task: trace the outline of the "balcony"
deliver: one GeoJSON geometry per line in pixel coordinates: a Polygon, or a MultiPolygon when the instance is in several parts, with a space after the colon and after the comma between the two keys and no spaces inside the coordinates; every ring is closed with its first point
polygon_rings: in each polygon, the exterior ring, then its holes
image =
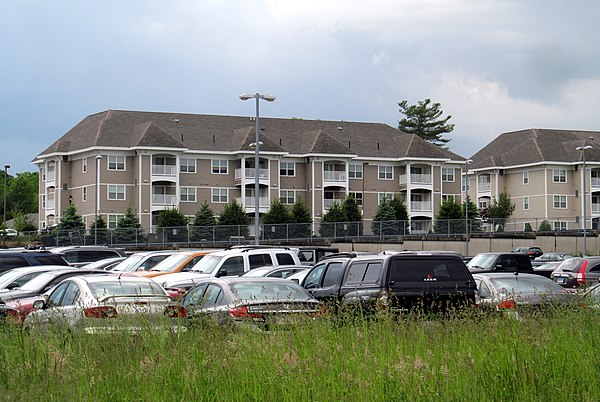
{"type": "Polygon", "coordinates": [[[411,212],[432,212],[432,205],[431,201],[411,201],[410,206],[411,212]]]}
{"type": "Polygon", "coordinates": [[[177,195],[165,194],[153,194],[152,197],[152,204],[155,205],[170,206],[174,205],[178,205],[177,195]]]}
{"type": "MultiPolygon", "coordinates": [[[[242,204],[245,208],[247,213],[251,213],[255,212],[255,207],[256,203],[255,201],[255,197],[251,196],[245,197],[236,197],[237,204],[242,204]]],[[[259,197],[259,212],[267,212],[270,207],[270,201],[268,197],[259,197]]]]}
{"type": "Polygon", "coordinates": [[[177,176],[177,166],[173,165],[165,165],[153,164],[152,167],[152,175],[155,176],[170,176],[172,177],[177,176]]]}
{"type": "Polygon", "coordinates": [[[407,186],[408,184],[415,185],[419,185],[432,186],[432,174],[411,174],[409,175],[400,175],[400,186],[407,186]],[[407,182],[408,179],[411,182],[407,182]]]}
{"type": "Polygon", "coordinates": [[[590,188],[596,190],[600,189],[600,177],[591,177],[590,182],[590,188]]]}
{"type": "Polygon", "coordinates": [[[53,214],[55,209],[55,202],[54,198],[48,198],[46,201],[45,208],[46,214],[50,214],[49,213],[53,214]]]}
{"type": "Polygon", "coordinates": [[[491,186],[490,182],[479,182],[478,185],[478,192],[481,193],[489,193],[491,190],[491,186]]]}
{"type": "MultiPolygon", "coordinates": [[[[256,175],[256,170],[253,168],[239,168],[235,170],[235,179],[237,183],[241,182],[243,174],[246,184],[250,183],[254,183],[256,175]]],[[[269,179],[269,169],[259,168],[259,182],[262,184],[268,185],[269,179]]]]}
{"type": "Polygon", "coordinates": [[[323,179],[325,182],[344,183],[346,182],[346,172],[344,171],[324,171],[324,174],[323,179]]]}
{"type": "Polygon", "coordinates": [[[600,215],[600,203],[591,203],[591,213],[595,215],[600,215]]]}

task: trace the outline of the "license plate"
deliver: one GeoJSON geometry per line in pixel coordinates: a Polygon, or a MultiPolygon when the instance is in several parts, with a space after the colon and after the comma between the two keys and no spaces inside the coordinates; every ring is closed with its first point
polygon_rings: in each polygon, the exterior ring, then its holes
{"type": "Polygon", "coordinates": [[[560,284],[564,284],[566,282],[566,278],[562,277],[558,277],[557,279],[557,283],[560,284]]]}

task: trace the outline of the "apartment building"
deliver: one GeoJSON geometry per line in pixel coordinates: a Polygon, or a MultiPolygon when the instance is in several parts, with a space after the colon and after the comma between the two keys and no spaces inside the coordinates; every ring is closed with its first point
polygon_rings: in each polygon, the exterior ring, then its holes
{"type": "Polygon", "coordinates": [[[600,219],[600,132],[567,130],[537,129],[528,129],[514,132],[503,133],[473,156],[468,167],[469,195],[479,208],[486,208],[502,192],[507,191],[516,207],[511,220],[513,221],[507,229],[522,231],[528,222],[535,231],[542,220],[547,220],[555,230],[583,229],[584,208],[588,228],[597,227],[600,219]]]}
{"type": "Polygon", "coordinates": [[[260,118],[259,205],[255,205],[255,151],[252,146],[256,138],[254,117],[108,110],[85,118],[37,156],[34,162],[40,170],[40,229],[57,223],[69,202],[74,203],[89,228],[98,213],[114,228],[119,218],[131,206],[145,228],[152,228],[161,209],[176,208],[191,218],[205,200],[218,215],[226,204],[236,198],[253,220],[256,207],[264,214],[276,197],[291,205],[300,199],[309,208],[316,223],[332,203],[352,194],[362,208],[365,221],[371,220],[379,204],[384,198],[399,194],[405,200],[414,230],[427,230],[443,199],[449,197],[461,198],[461,172],[465,163],[464,158],[385,124],[337,121],[267,118],[260,118]]]}

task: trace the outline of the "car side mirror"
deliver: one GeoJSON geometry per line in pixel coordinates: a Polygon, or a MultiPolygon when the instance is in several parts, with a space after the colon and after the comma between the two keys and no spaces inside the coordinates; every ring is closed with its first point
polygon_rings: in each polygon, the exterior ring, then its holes
{"type": "Polygon", "coordinates": [[[497,264],[496,266],[496,270],[500,270],[499,271],[503,270],[503,268],[502,264],[497,264]]]}
{"type": "Polygon", "coordinates": [[[298,284],[299,284],[299,279],[295,278],[291,278],[290,280],[298,284]]]}
{"type": "Polygon", "coordinates": [[[33,304],[33,308],[36,309],[46,309],[47,307],[47,305],[45,301],[43,300],[35,300],[33,304]]]}
{"type": "Polygon", "coordinates": [[[19,287],[19,284],[17,282],[13,282],[9,284],[5,287],[7,290],[11,290],[15,289],[19,287]]]}
{"type": "Polygon", "coordinates": [[[216,277],[218,277],[227,276],[228,274],[227,269],[221,269],[217,272],[216,277]]]}

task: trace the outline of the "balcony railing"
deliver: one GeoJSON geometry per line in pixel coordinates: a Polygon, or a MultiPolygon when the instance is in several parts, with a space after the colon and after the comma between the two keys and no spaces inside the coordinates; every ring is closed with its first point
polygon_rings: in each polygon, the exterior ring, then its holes
{"type": "Polygon", "coordinates": [[[324,171],[324,181],[333,182],[345,182],[346,180],[346,172],[344,171],[324,171]]]}
{"type": "Polygon", "coordinates": [[[331,207],[331,206],[334,202],[341,203],[342,201],[342,199],[324,199],[324,205],[323,203],[324,209],[327,209],[331,207]]]}
{"type": "Polygon", "coordinates": [[[53,171],[48,171],[45,178],[46,182],[56,181],[55,180],[55,172],[53,171]]]}
{"type": "Polygon", "coordinates": [[[600,177],[591,177],[590,182],[590,187],[593,188],[600,188],[600,177]]]}
{"type": "Polygon", "coordinates": [[[592,203],[591,206],[592,214],[600,214],[600,203],[592,203]]]}
{"type": "Polygon", "coordinates": [[[152,167],[152,173],[153,175],[166,176],[176,176],[177,174],[177,166],[173,165],[161,165],[153,164],[152,167]]]}
{"type": "MultiPolygon", "coordinates": [[[[250,179],[255,179],[256,176],[254,168],[246,168],[244,169],[245,179],[249,180],[250,179]]],[[[259,180],[268,180],[269,178],[269,170],[267,169],[259,169],[259,180]]],[[[241,180],[242,178],[242,169],[236,169],[235,172],[235,180],[241,180]]]]}
{"type": "Polygon", "coordinates": [[[152,203],[155,205],[178,205],[177,195],[157,194],[153,194],[152,197],[152,203]]]}
{"type": "Polygon", "coordinates": [[[406,185],[407,183],[407,179],[409,176],[410,180],[410,184],[422,184],[431,185],[432,183],[432,175],[430,174],[412,174],[408,175],[401,175],[400,178],[400,184],[402,185],[406,185]]]}
{"type": "MultiPolygon", "coordinates": [[[[236,198],[236,201],[241,204],[242,202],[243,201],[243,205],[244,203],[245,207],[254,208],[256,204],[255,201],[255,197],[251,196],[252,197],[244,197],[243,200],[242,200],[241,196],[240,198],[236,198]]],[[[269,198],[267,197],[259,197],[259,208],[268,208],[270,205],[269,198]]]]}
{"type": "Polygon", "coordinates": [[[54,210],[55,208],[55,200],[53,199],[49,199],[46,201],[46,205],[45,209],[48,210],[54,210]]]}
{"type": "Polygon", "coordinates": [[[486,192],[490,192],[491,188],[491,186],[489,182],[484,182],[486,183],[478,183],[478,192],[484,193],[486,192]]]}
{"type": "Polygon", "coordinates": [[[410,205],[411,207],[411,211],[416,212],[431,212],[432,210],[432,205],[431,201],[411,201],[410,205]]]}

